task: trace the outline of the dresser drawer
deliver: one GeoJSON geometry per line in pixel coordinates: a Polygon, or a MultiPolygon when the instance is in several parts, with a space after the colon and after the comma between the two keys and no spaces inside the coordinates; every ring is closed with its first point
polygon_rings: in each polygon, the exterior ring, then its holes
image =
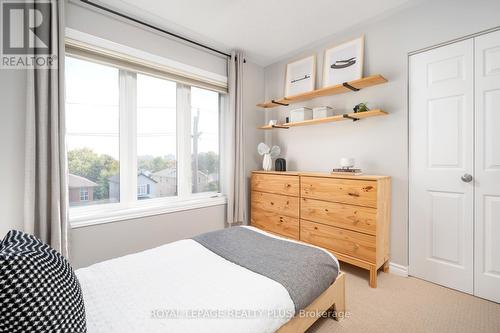
{"type": "Polygon", "coordinates": [[[261,210],[252,210],[251,219],[251,225],[264,230],[281,235],[287,237],[299,240],[299,220],[295,218],[290,217],[272,212],[261,210]]]}
{"type": "Polygon", "coordinates": [[[377,207],[377,182],[368,180],[357,180],[336,178],[316,177],[301,177],[301,193],[302,197],[322,200],[327,201],[344,203],[372,207],[377,207]]]}
{"type": "Polygon", "coordinates": [[[251,200],[252,210],[257,209],[271,211],[280,214],[292,217],[299,218],[299,197],[294,197],[281,195],[262,192],[252,191],[251,196],[251,200]]]}
{"type": "Polygon", "coordinates": [[[375,235],[376,233],[376,226],[377,210],[369,207],[356,206],[347,204],[322,201],[306,198],[302,198],[301,201],[300,217],[307,220],[338,227],[375,235]]]}
{"type": "Polygon", "coordinates": [[[301,220],[300,223],[300,236],[301,240],[327,249],[347,255],[372,263],[376,263],[376,240],[375,236],[365,234],[312,222],[301,220]]]}
{"type": "Polygon", "coordinates": [[[269,174],[259,174],[257,173],[252,175],[251,184],[252,190],[293,196],[299,197],[299,180],[298,176],[277,175],[269,174]]]}

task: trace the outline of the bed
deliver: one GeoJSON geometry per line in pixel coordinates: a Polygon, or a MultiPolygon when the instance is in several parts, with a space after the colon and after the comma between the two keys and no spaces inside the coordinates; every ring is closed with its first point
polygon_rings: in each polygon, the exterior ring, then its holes
{"type": "Polygon", "coordinates": [[[76,271],[83,293],[87,323],[88,333],[115,332],[123,333],[188,332],[281,332],[303,332],[319,318],[322,313],[330,309],[340,313],[344,313],[344,275],[339,270],[338,260],[331,254],[320,248],[276,236],[252,227],[234,227],[163,245],[153,249],[96,264],[76,271]]]}

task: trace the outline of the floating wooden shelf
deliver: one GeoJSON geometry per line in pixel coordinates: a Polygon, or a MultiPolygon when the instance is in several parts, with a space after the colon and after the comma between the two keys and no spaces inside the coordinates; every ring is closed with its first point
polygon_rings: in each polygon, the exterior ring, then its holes
{"type": "Polygon", "coordinates": [[[355,89],[354,91],[379,84],[387,82],[387,80],[381,75],[373,75],[361,79],[348,82],[345,84],[341,84],[323,88],[317,89],[313,91],[304,93],[275,100],[263,103],[257,104],[258,107],[267,108],[272,108],[312,99],[320,97],[344,93],[352,91],[355,89]]]}
{"type": "Polygon", "coordinates": [[[290,127],[305,126],[319,124],[324,123],[341,121],[348,120],[358,120],[366,118],[387,115],[388,113],[384,111],[379,109],[367,111],[364,112],[343,114],[324,118],[314,119],[297,122],[294,122],[277,125],[267,125],[259,127],[259,129],[265,129],[282,128],[286,129],[290,127]]]}

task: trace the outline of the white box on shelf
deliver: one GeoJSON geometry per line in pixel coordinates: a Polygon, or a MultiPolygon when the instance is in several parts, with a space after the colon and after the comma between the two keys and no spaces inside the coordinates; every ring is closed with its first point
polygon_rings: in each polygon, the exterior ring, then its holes
{"type": "Polygon", "coordinates": [[[325,106],[321,106],[323,107],[317,107],[313,108],[313,119],[317,119],[329,117],[333,116],[333,110],[331,107],[325,106]]]}
{"type": "Polygon", "coordinates": [[[302,108],[295,109],[290,111],[290,122],[298,122],[312,119],[313,117],[312,109],[306,107],[302,107],[302,108]]]}

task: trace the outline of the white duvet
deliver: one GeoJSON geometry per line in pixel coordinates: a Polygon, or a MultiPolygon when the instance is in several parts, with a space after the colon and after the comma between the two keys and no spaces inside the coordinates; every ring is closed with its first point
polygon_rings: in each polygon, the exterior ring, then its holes
{"type": "Polygon", "coordinates": [[[175,242],[149,250],[107,261],[77,270],[76,274],[82,287],[86,313],[88,333],[126,333],[215,332],[219,333],[230,332],[274,332],[294,315],[294,305],[286,289],[280,284],[271,279],[230,262],[212,252],[193,240],[188,239],[175,242]]]}

